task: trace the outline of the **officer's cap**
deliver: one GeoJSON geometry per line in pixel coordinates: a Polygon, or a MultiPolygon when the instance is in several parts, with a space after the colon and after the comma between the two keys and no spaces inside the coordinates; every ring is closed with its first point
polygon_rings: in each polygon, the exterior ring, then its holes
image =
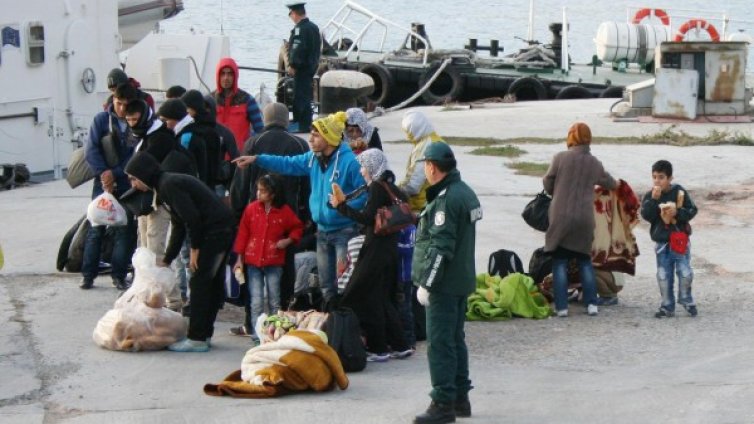
{"type": "Polygon", "coordinates": [[[286,4],[286,8],[287,6],[291,11],[295,11],[300,12],[305,10],[305,2],[292,2],[294,3],[290,3],[286,4]]]}
{"type": "Polygon", "coordinates": [[[455,159],[454,154],[450,147],[447,143],[440,141],[435,142],[431,142],[426,148],[423,156],[420,160],[428,160],[438,162],[449,162],[455,159]]]}

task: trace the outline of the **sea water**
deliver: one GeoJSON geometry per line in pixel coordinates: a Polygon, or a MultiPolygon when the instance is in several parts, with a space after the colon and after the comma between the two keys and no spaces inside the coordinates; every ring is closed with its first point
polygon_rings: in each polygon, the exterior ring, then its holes
{"type": "MultiPolygon", "coordinates": [[[[527,44],[520,39],[527,39],[530,0],[416,0],[412,1],[360,0],[357,3],[386,19],[408,29],[413,21],[423,23],[433,48],[460,49],[472,38],[478,39],[479,45],[489,45],[489,39],[497,39],[505,50],[502,54],[514,53],[527,44]]],[[[564,7],[570,26],[568,37],[571,60],[575,63],[589,63],[595,51],[594,39],[598,25],[605,21],[626,22],[640,7],[650,6],[668,9],[674,17],[673,29],[692,17],[707,19],[722,33],[722,15],[729,17],[728,33],[743,31],[754,37],[754,10],[751,6],[751,0],[736,0],[713,2],[705,0],[680,0],[651,3],[634,0],[534,0],[534,14],[533,39],[548,44],[552,38],[547,26],[553,22],[562,22],[564,7]]],[[[217,34],[222,32],[230,37],[231,54],[240,65],[276,69],[279,50],[283,40],[288,38],[292,25],[284,0],[183,0],[185,10],[177,16],[161,22],[161,28],[167,33],[186,33],[191,32],[217,34]]],[[[311,0],[306,6],[309,18],[322,29],[344,3],[340,0],[311,0]]],[[[247,71],[242,73],[239,82],[241,87],[253,93],[257,93],[262,82],[273,92],[277,76],[272,73],[247,71]]],[[[406,34],[390,30],[384,46],[389,50],[400,47],[406,34]]],[[[368,36],[368,42],[375,43],[381,32],[368,36]]],[[[212,88],[215,82],[208,82],[212,88]]],[[[750,62],[754,60],[750,53],[750,62]]]]}

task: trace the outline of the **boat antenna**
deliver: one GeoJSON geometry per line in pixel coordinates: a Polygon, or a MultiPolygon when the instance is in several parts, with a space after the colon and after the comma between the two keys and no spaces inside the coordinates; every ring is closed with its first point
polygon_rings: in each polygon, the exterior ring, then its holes
{"type": "Polygon", "coordinates": [[[530,42],[534,39],[533,36],[533,31],[534,9],[534,0],[530,0],[529,20],[528,21],[528,34],[527,36],[528,40],[526,40],[530,42]]]}
{"type": "Polygon", "coordinates": [[[223,24],[224,20],[223,7],[223,0],[220,0],[220,15],[221,19],[220,26],[221,26],[220,31],[221,35],[224,35],[224,31],[223,24]]]}

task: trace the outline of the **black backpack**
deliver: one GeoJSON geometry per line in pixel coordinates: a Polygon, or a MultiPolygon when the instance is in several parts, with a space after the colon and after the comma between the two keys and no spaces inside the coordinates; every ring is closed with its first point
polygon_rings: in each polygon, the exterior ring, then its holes
{"type": "Polygon", "coordinates": [[[489,258],[488,269],[488,275],[493,276],[498,275],[502,278],[512,273],[524,273],[523,265],[521,260],[518,255],[514,252],[502,249],[491,254],[489,258]]]}
{"type": "Polygon", "coordinates": [[[366,351],[361,338],[361,332],[358,318],[351,308],[341,307],[329,312],[327,320],[324,329],[327,335],[329,344],[337,353],[342,364],[343,368],[346,372],[355,372],[362,371],[366,366],[366,351]]]}
{"type": "Polygon", "coordinates": [[[552,258],[551,254],[544,252],[544,248],[540,247],[533,252],[529,262],[528,274],[533,279],[535,284],[540,284],[546,276],[552,273],[552,258]]]}

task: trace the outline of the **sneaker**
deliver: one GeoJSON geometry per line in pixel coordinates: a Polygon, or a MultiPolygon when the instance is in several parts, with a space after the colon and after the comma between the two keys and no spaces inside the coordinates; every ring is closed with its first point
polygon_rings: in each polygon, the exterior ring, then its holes
{"type": "Polygon", "coordinates": [[[174,343],[168,346],[168,350],[176,352],[208,352],[210,348],[209,344],[205,341],[200,341],[192,340],[187,338],[180,341],[174,343]]]}
{"type": "Polygon", "coordinates": [[[229,334],[236,336],[248,337],[252,335],[252,334],[248,332],[244,324],[243,326],[233,327],[229,329],[229,334]]]}
{"type": "Polygon", "coordinates": [[[590,316],[597,316],[599,311],[598,306],[594,304],[589,304],[587,307],[587,314],[590,316]]]}
{"type": "Polygon", "coordinates": [[[367,353],[367,356],[366,361],[369,362],[387,362],[390,358],[391,357],[390,353],[367,353]]]}
{"type": "Polygon", "coordinates": [[[389,356],[390,356],[391,359],[404,359],[409,357],[412,356],[415,351],[414,349],[410,348],[409,349],[402,351],[395,351],[391,352],[389,356]]]}
{"type": "Polygon", "coordinates": [[[568,310],[566,309],[562,310],[558,310],[556,313],[557,317],[563,318],[568,317],[568,310]]]}
{"type": "Polygon", "coordinates": [[[94,284],[94,280],[93,279],[84,277],[79,287],[84,290],[87,290],[92,288],[94,284]]]}
{"type": "Polygon", "coordinates": [[[655,318],[663,318],[667,317],[668,318],[673,316],[674,312],[668,310],[662,307],[654,314],[655,318]]]}
{"type": "Polygon", "coordinates": [[[696,305],[688,305],[690,306],[685,306],[685,308],[687,312],[691,317],[695,317],[698,315],[698,311],[696,305]]]}
{"type": "Polygon", "coordinates": [[[617,305],[619,301],[617,297],[599,297],[595,303],[599,306],[608,306],[617,305]]]}
{"type": "Polygon", "coordinates": [[[129,287],[124,278],[122,278],[112,277],[112,282],[116,289],[123,291],[127,290],[129,287]]]}

